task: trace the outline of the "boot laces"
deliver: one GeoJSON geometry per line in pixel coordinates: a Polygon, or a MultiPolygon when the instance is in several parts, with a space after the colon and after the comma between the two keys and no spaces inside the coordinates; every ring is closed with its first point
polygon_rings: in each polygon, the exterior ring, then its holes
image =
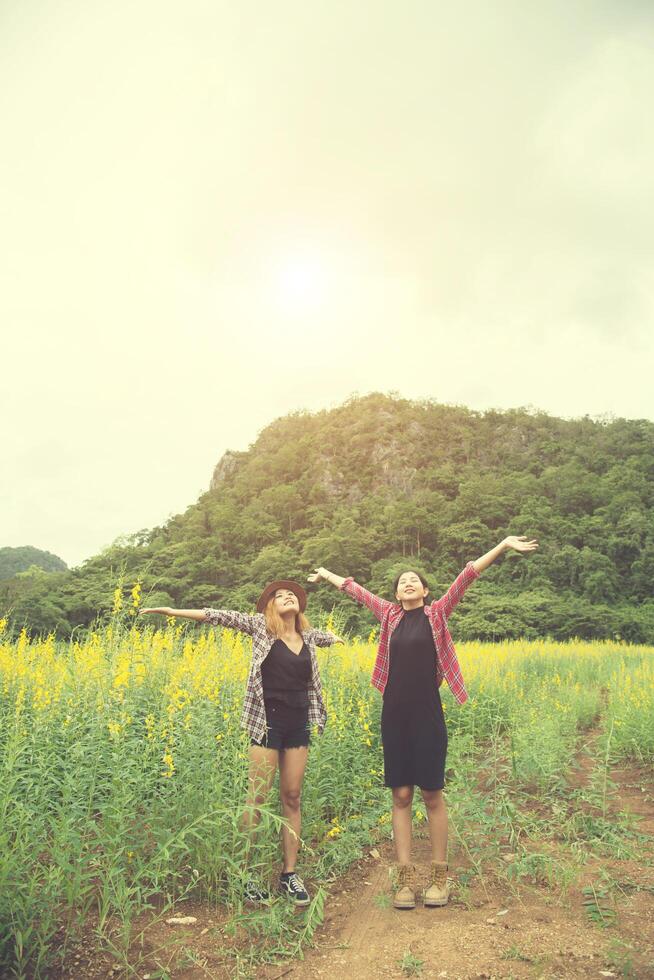
{"type": "Polygon", "coordinates": [[[431,883],[437,887],[443,889],[447,883],[447,873],[448,869],[447,866],[439,866],[432,862],[431,869],[431,883]]]}
{"type": "Polygon", "coordinates": [[[411,882],[411,875],[413,868],[409,865],[400,865],[398,869],[398,886],[400,887],[409,886],[411,882]]]}

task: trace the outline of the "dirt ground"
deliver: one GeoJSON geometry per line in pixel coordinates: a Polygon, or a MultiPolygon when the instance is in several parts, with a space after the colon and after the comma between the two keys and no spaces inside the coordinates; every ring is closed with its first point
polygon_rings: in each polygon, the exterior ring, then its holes
{"type": "MultiPolygon", "coordinates": [[[[595,859],[584,868],[582,879],[559,901],[551,888],[533,883],[522,884],[517,898],[500,878],[487,874],[483,883],[474,878],[465,889],[458,884],[468,862],[454,850],[450,855],[452,895],[448,907],[399,911],[391,907],[388,868],[393,858],[391,841],[374,848],[328,889],[324,922],[314,936],[314,947],[306,951],[302,960],[283,960],[250,973],[244,949],[242,965],[225,959],[221,914],[200,904],[185,903],[175,914],[193,916],[198,920],[190,926],[170,926],[163,922],[142,922],[143,934],[128,974],[111,957],[95,952],[85,941],[72,952],[64,970],[52,974],[53,978],[135,977],[156,980],[163,965],[172,980],[218,980],[238,976],[274,980],[313,980],[336,977],[360,980],[414,976],[452,980],[618,977],[654,980],[654,868],[645,862],[595,859]],[[584,908],[582,886],[598,880],[604,869],[618,885],[612,900],[616,918],[604,929],[590,920],[584,908]]],[[[639,832],[649,835],[654,848],[654,773],[631,766],[611,771],[621,808],[640,817],[639,832]]],[[[418,878],[424,880],[429,860],[428,839],[424,836],[415,839],[415,856],[418,878]]],[[[584,782],[586,769],[582,759],[575,779],[584,782]]]]}
{"type": "MultiPolygon", "coordinates": [[[[224,933],[226,916],[217,909],[189,901],[161,918],[145,913],[135,924],[139,940],[133,945],[129,972],[107,953],[99,953],[91,931],[70,953],[64,967],[49,974],[52,980],[94,980],[98,978],[153,980],[227,980],[238,976],[266,980],[309,980],[336,977],[358,980],[411,976],[452,980],[504,980],[621,977],[636,980],[654,980],[654,772],[649,768],[625,765],[610,770],[610,816],[626,811],[638,819],[638,832],[648,837],[642,845],[642,861],[595,858],[587,862],[575,885],[559,897],[560,890],[532,881],[512,890],[490,870],[465,882],[468,859],[450,846],[450,903],[444,908],[393,909],[388,871],[394,859],[390,840],[373,847],[327,890],[324,922],[315,933],[313,947],[305,950],[303,959],[284,960],[252,970],[245,943],[241,943],[242,960],[225,958],[225,945],[236,946],[224,933]],[[584,886],[601,883],[607,873],[613,885],[609,903],[612,916],[604,928],[592,921],[584,907],[584,886]],[[192,925],[170,926],[164,920],[173,914],[197,919],[192,925]]],[[[580,737],[579,750],[566,782],[572,791],[588,785],[600,729],[594,725],[580,737]]],[[[429,865],[429,843],[425,827],[413,841],[417,885],[424,883],[429,865]]],[[[536,813],[541,806],[535,797],[526,805],[536,813]]],[[[503,858],[508,865],[513,857],[507,852],[503,858]]],[[[545,842],[530,848],[546,850],[545,842]]]]}
{"type": "MultiPolygon", "coordinates": [[[[569,908],[554,904],[545,890],[522,888],[519,901],[498,887],[488,886],[485,894],[475,887],[465,906],[455,891],[448,906],[438,910],[419,906],[412,912],[379,907],[377,896],[387,893],[387,864],[392,858],[391,845],[385,846],[378,862],[371,859],[350,874],[330,905],[317,949],[306,953],[305,960],[288,971],[261,973],[267,980],[284,975],[293,980],[312,980],[341,974],[351,978],[400,977],[412,975],[401,967],[407,955],[422,963],[415,975],[424,977],[469,978],[577,977],[622,976],[608,955],[615,930],[600,930],[586,919],[580,891],[569,893],[569,908]]],[[[651,893],[640,893],[628,900],[620,911],[620,938],[631,937],[639,952],[630,951],[631,977],[654,977],[654,929],[650,920],[648,937],[643,936],[647,916],[652,910],[651,893]]],[[[429,860],[428,841],[417,841],[416,864],[424,879],[429,860]]],[[[649,884],[654,886],[654,876],[650,875],[649,884]]]]}

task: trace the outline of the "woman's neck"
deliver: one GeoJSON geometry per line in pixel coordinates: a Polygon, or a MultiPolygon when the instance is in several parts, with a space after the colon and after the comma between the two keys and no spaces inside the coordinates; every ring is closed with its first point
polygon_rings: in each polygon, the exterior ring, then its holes
{"type": "Polygon", "coordinates": [[[424,599],[419,599],[415,600],[402,601],[402,606],[405,611],[407,611],[423,607],[425,606],[424,599]]]}
{"type": "Polygon", "coordinates": [[[282,637],[295,637],[299,635],[296,626],[296,612],[281,614],[282,624],[283,624],[282,633],[282,637]]]}

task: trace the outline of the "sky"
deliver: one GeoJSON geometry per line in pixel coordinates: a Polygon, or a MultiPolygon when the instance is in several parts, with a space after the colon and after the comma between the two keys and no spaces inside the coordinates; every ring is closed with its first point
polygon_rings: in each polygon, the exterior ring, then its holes
{"type": "Polygon", "coordinates": [[[563,417],[611,415],[654,420],[654,127],[653,7],[646,0],[446,3],[439,0],[279,0],[274,4],[249,0],[129,0],[0,0],[0,328],[2,332],[0,547],[33,544],[76,566],[124,534],[163,523],[198,499],[225,449],[245,450],[268,423],[289,412],[334,407],[355,393],[391,392],[484,410],[529,406],[563,417]]]}

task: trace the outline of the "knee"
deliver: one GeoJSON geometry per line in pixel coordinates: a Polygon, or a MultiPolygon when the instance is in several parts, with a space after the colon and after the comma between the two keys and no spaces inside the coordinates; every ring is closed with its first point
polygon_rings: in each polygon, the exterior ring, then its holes
{"type": "Polygon", "coordinates": [[[444,807],[444,800],[442,795],[442,791],[438,790],[437,791],[425,792],[422,793],[424,803],[428,811],[434,812],[439,810],[444,807]]]}
{"type": "Polygon", "coordinates": [[[301,793],[300,789],[287,789],[282,792],[281,796],[283,805],[287,810],[296,811],[300,810],[301,797],[301,793]]]}
{"type": "Polygon", "coordinates": [[[393,788],[393,804],[396,808],[405,809],[411,806],[413,798],[413,790],[407,787],[393,788]]]}
{"type": "Polygon", "coordinates": [[[249,793],[245,800],[244,815],[244,820],[257,823],[260,816],[260,809],[266,802],[266,794],[259,794],[249,793]]]}

